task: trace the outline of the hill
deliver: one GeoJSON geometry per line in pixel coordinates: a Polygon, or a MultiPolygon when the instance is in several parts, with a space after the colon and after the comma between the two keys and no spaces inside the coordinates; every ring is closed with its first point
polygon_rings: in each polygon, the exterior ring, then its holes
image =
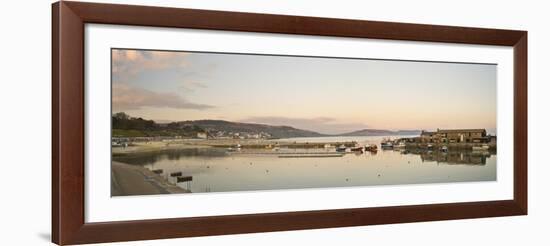
{"type": "Polygon", "coordinates": [[[326,135],[311,131],[299,129],[288,126],[275,126],[263,124],[245,123],[234,122],[219,120],[197,120],[193,121],[188,121],[178,122],[181,124],[185,124],[194,125],[206,130],[212,135],[222,134],[225,136],[231,133],[233,134],[237,133],[241,134],[256,134],[269,135],[270,138],[281,138],[304,137],[317,137],[326,136],[326,135]]]}
{"type": "Polygon", "coordinates": [[[167,123],[157,123],[152,120],[132,117],[122,112],[112,115],[112,131],[114,137],[143,137],[166,136],[181,136],[194,138],[201,134],[207,133],[211,137],[220,137],[257,138],[286,138],[309,137],[338,136],[378,136],[401,135],[418,135],[422,132],[418,130],[400,130],[396,131],[377,129],[366,129],[340,134],[323,134],[313,131],[300,129],[289,126],[276,126],[264,124],[232,122],[221,120],[201,120],[183,121],[167,123]]]}

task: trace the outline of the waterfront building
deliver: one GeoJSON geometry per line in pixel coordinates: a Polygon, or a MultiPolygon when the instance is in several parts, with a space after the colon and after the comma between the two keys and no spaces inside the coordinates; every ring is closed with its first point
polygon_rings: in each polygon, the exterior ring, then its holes
{"type": "Polygon", "coordinates": [[[486,129],[438,129],[434,132],[426,131],[422,131],[420,136],[421,137],[417,139],[422,143],[487,143],[491,141],[491,136],[487,135],[486,129]]]}
{"type": "Polygon", "coordinates": [[[208,136],[207,132],[197,132],[197,138],[203,139],[207,139],[208,136]]]}

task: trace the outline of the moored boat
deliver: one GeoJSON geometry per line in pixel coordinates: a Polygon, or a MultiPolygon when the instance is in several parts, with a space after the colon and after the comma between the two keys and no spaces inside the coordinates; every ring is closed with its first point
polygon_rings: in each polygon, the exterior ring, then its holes
{"type": "Polygon", "coordinates": [[[377,152],[378,148],[376,144],[372,144],[365,146],[365,150],[368,151],[373,152],[377,152]]]}
{"type": "Polygon", "coordinates": [[[347,147],[346,146],[342,144],[343,145],[338,146],[337,148],[336,146],[336,151],[339,152],[346,152],[347,147]]]}
{"type": "Polygon", "coordinates": [[[389,139],[385,139],[383,140],[382,140],[381,144],[381,148],[384,149],[390,149],[394,147],[393,142],[389,139]]]}
{"type": "Polygon", "coordinates": [[[366,147],[360,146],[356,146],[358,147],[354,147],[350,148],[351,151],[358,152],[364,152],[365,148],[366,147]]]}

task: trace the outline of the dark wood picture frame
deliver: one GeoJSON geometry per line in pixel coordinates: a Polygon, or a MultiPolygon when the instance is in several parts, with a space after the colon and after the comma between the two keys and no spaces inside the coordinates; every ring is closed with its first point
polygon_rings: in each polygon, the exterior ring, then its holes
{"type": "Polygon", "coordinates": [[[519,215],[527,215],[527,31],[521,31],[428,25],[292,16],[137,6],[72,2],[61,1],[53,4],[52,9],[52,241],[60,245],[214,235],[368,225],[519,215]],[[84,23],[93,23],[218,30],[364,38],[510,46],[514,53],[514,200],[363,208],[219,216],[92,223],[85,223],[84,178],[84,114],[84,23]]]}

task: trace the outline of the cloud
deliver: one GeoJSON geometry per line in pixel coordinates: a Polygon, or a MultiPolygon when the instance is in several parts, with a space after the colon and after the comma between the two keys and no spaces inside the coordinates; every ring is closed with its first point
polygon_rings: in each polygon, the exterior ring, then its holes
{"type": "Polygon", "coordinates": [[[215,108],[211,105],[199,104],[190,102],[176,93],[166,92],[156,92],[142,88],[131,86],[125,83],[113,84],[112,93],[112,99],[113,107],[116,111],[125,110],[130,110],[139,109],[145,107],[170,108],[183,109],[189,109],[202,110],[211,108],[215,108]]]}
{"type": "Polygon", "coordinates": [[[269,116],[265,117],[252,117],[240,120],[242,121],[240,122],[257,123],[273,125],[280,125],[289,126],[301,129],[315,131],[321,133],[330,134],[334,134],[345,133],[358,130],[364,129],[368,128],[366,124],[358,123],[341,123],[336,119],[328,117],[306,118],[296,118],[284,117],[269,116]]]}
{"type": "Polygon", "coordinates": [[[135,75],[141,72],[159,70],[163,70],[173,68],[179,68],[188,66],[186,58],[189,54],[185,52],[163,51],[152,51],[134,50],[112,49],[112,71],[113,75],[127,78],[135,75]]]}
{"type": "Polygon", "coordinates": [[[196,90],[196,89],[207,88],[209,87],[203,82],[192,80],[186,80],[184,81],[183,81],[181,86],[179,87],[182,89],[186,91],[192,92],[196,90]]]}

